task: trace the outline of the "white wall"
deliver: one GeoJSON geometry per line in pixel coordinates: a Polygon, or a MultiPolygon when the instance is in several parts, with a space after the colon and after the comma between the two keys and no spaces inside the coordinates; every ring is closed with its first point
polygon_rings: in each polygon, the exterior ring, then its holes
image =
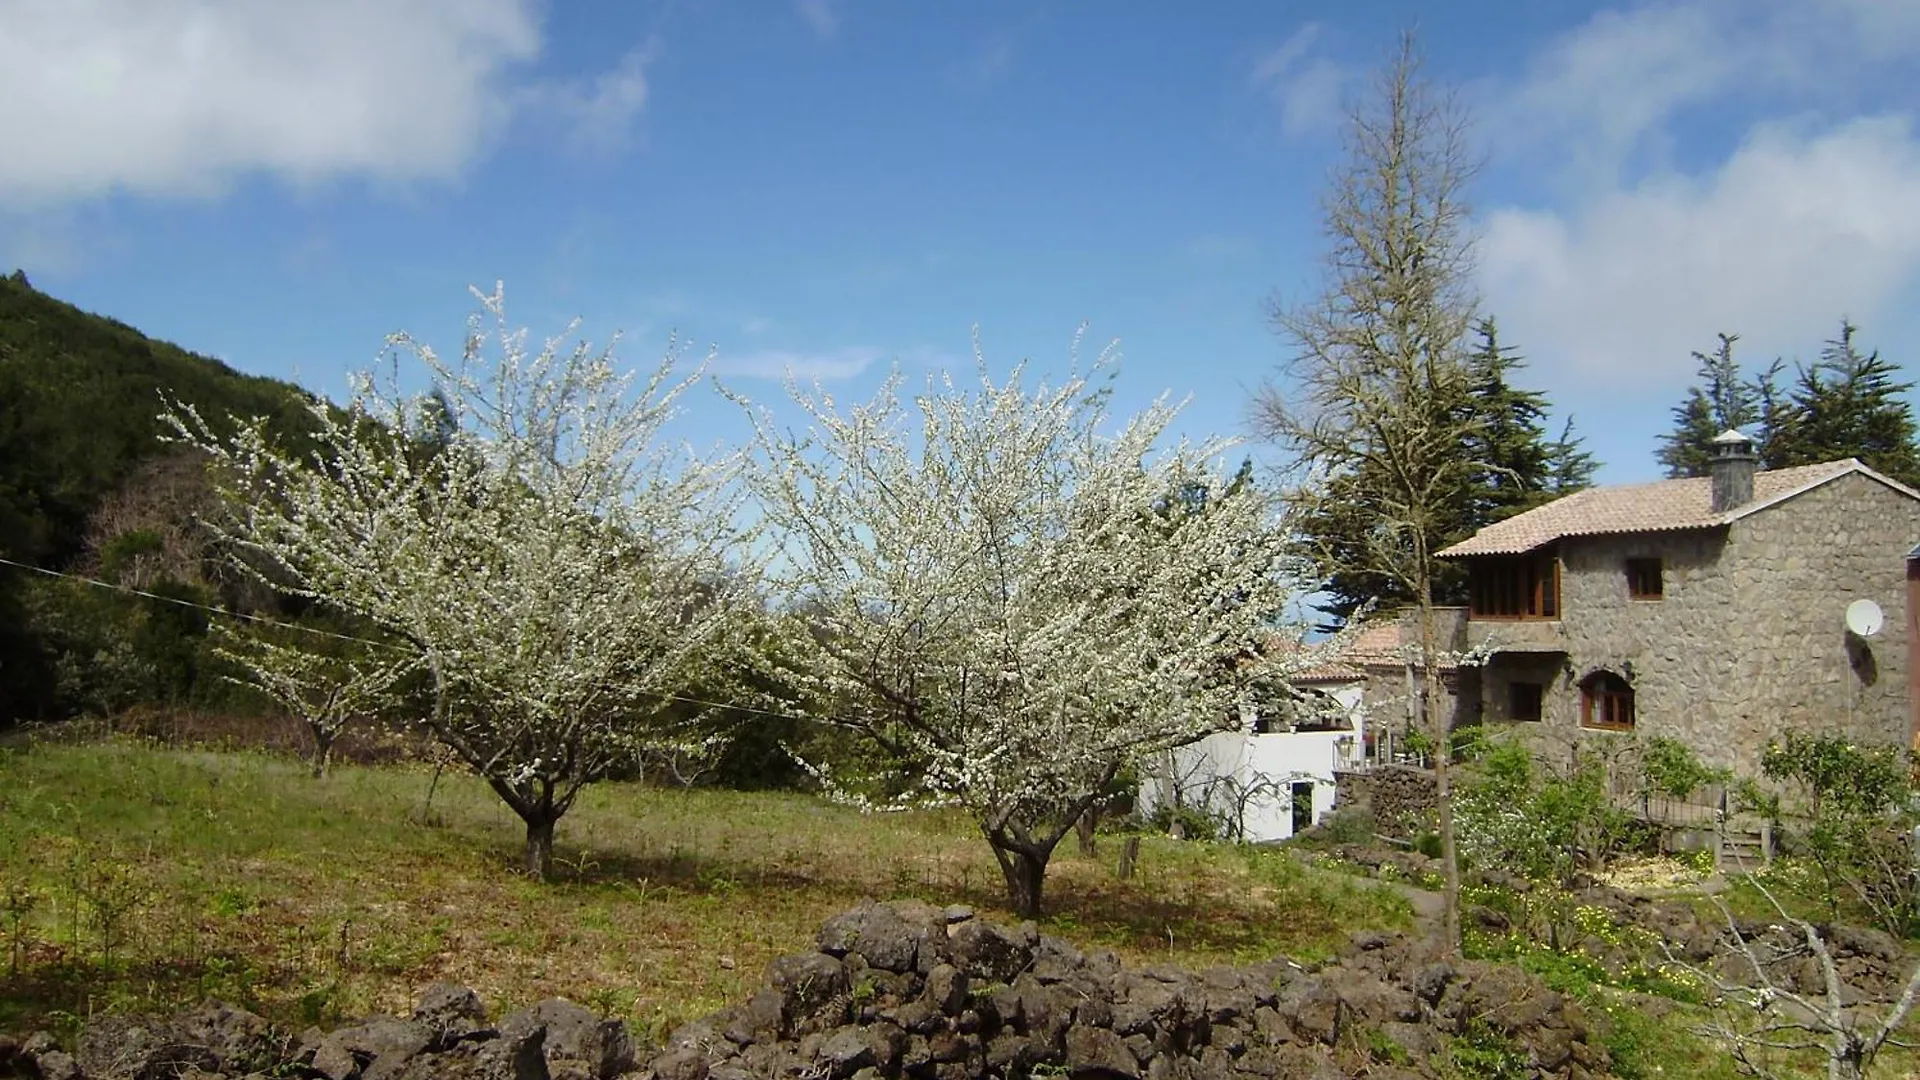
{"type": "Polygon", "coordinates": [[[1271,781],[1277,790],[1248,800],[1244,817],[1246,839],[1254,841],[1280,840],[1293,836],[1292,784],[1310,781],[1312,821],[1316,822],[1332,809],[1335,791],[1333,771],[1357,764],[1363,753],[1363,726],[1360,707],[1361,685],[1356,683],[1332,689],[1329,694],[1343,706],[1353,725],[1347,731],[1309,731],[1254,734],[1252,716],[1243,717],[1243,730],[1217,733],[1200,742],[1173,752],[1158,774],[1143,782],[1139,805],[1146,814],[1178,795],[1181,801],[1192,804],[1211,794],[1215,811],[1234,812],[1233,790],[1244,791],[1262,780],[1271,781]],[[1214,782],[1230,777],[1234,784],[1214,782]]]}

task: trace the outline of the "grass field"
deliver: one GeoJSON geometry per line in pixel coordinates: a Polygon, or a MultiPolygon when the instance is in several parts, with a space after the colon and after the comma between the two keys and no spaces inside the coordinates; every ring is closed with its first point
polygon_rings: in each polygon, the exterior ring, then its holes
{"type": "MultiPolygon", "coordinates": [[[[173,750],[124,739],[82,744],[20,743],[0,751],[0,1030],[67,1029],[101,1010],[165,1009],[220,996],[295,1027],[406,1007],[432,981],[469,984],[500,1010],[558,994],[622,1016],[646,1038],[753,992],[772,957],[806,948],[822,919],[865,898],[917,897],[1005,917],[999,873],[984,842],[965,818],[942,813],[867,816],[802,795],[663,790],[613,783],[590,789],[560,826],[556,880],[542,884],[517,873],[521,825],[476,778],[448,773],[426,807],[431,772],[417,767],[346,766],[316,781],[297,760],[262,753],[173,750]]],[[[1134,877],[1117,877],[1118,838],[1102,837],[1098,857],[1079,856],[1070,839],[1053,862],[1044,928],[1086,946],[1109,946],[1129,959],[1197,965],[1326,952],[1357,928],[1407,926],[1405,899],[1337,874],[1304,868],[1284,853],[1145,838],[1134,877]]]]}

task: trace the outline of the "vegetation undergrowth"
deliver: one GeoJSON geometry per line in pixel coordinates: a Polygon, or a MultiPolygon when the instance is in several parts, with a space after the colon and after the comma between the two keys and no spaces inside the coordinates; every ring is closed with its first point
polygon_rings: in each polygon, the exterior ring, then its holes
{"type": "MultiPolygon", "coordinates": [[[[1000,874],[971,822],[953,813],[865,815],[800,794],[662,790],[613,782],[588,789],[559,836],[553,881],[544,885],[518,872],[519,821],[473,775],[442,775],[427,807],[431,769],[345,765],[318,781],[299,760],[260,753],[172,749],[121,739],[89,744],[20,743],[0,751],[0,1030],[71,1027],[100,1011],[170,1009],[212,997],[232,1000],[286,1025],[328,1024],[376,1010],[403,1010],[433,980],[471,985],[498,1009],[560,995],[624,1017],[644,1038],[751,994],[774,957],[808,948],[822,919],[867,897],[968,903],[989,916],[1008,920],[1000,874]]],[[[1062,851],[1043,928],[1086,946],[1111,947],[1127,959],[1196,965],[1326,953],[1355,928],[1407,926],[1405,901],[1269,851],[1143,838],[1133,878],[1117,876],[1121,844],[1103,836],[1097,858],[1062,851]]]]}

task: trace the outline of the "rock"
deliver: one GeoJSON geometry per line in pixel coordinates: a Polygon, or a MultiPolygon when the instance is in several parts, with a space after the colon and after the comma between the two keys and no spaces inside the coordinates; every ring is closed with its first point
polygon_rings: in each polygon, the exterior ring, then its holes
{"type": "Polygon", "coordinates": [[[728,1040],[742,1046],[778,1038],[782,1027],[784,1002],[780,992],[770,987],[757,991],[742,1008],[736,1011],[722,1030],[728,1040]]]}
{"type": "Polygon", "coordinates": [[[859,1070],[873,1065],[876,1059],[872,1042],[865,1031],[855,1028],[842,1028],[827,1038],[818,1052],[818,1060],[828,1067],[829,1075],[837,1080],[845,1080],[859,1070]]]}
{"type": "Polygon", "coordinates": [[[707,1063],[707,1055],[692,1047],[684,1047],[667,1052],[650,1062],[650,1068],[657,1080],[708,1080],[712,1074],[707,1063]]]}
{"type": "Polygon", "coordinates": [[[411,1020],[434,1034],[435,1049],[444,1049],[459,1041],[492,1031],[487,1010],[476,993],[468,988],[445,983],[436,983],[429,987],[412,1013],[411,1020]]]}
{"type": "Polygon", "coordinates": [[[850,988],[846,966],[834,957],[819,953],[808,953],[778,958],[770,967],[770,985],[780,995],[784,1030],[790,1032],[824,1023],[829,1026],[843,1022],[850,988]]]}
{"type": "Polygon", "coordinates": [[[276,1039],[271,1025],[262,1017],[227,1003],[214,1001],[186,1014],[176,1023],[176,1037],[185,1042],[201,1045],[210,1051],[215,1062],[212,1071],[240,1074],[263,1072],[281,1063],[288,1048],[282,1041],[276,1039]]]}
{"type": "Polygon", "coordinates": [[[1448,987],[1457,976],[1455,969],[1444,961],[1424,966],[1415,977],[1413,988],[1416,994],[1430,1006],[1438,1004],[1448,987]]]}
{"type": "Polygon", "coordinates": [[[56,1049],[46,1051],[35,1056],[35,1062],[40,1080],[82,1080],[84,1074],[78,1061],[71,1055],[56,1049]]]}
{"type": "Polygon", "coordinates": [[[1350,937],[1350,946],[1354,951],[1363,952],[1376,951],[1384,948],[1393,940],[1388,934],[1377,930],[1367,930],[1354,933],[1350,937]]]}
{"type": "Polygon", "coordinates": [[[941,964],[935,966],[928,974],[925,981],[925,997],[944,1016],[957,1016],[968,1000],[970,986],[967,975],[951,964],[941,964]]]}
{"type": "MultiPolygon", "coordinates": [[[[817,940],[820,951],[836,958],[857,952],[872,967],[891,972],[913,972],[920,940],[932,936],[926,923],[916,924],[903,917],[897,909],[890,905],[864,904],[859,907],[829,919],[820,929],[817,940]]],[[[943,926],[945,917],[936,915],[943,926]]]]}
{"type": "Polygon", "coordinates": [[[493,1038],[460,1042],[444,1052],[416,1056],[404,1067],[394,1080],[555,1080],[548,1068],[544,1051],[546,1028],[540,1025],[534,1029],[501,1034],[493,1038]]]}
{"type": "Polygon", "coordinates": [[[211,1048],[181,1036],[170,1023],[142,1018],[110,1015],[96,1019],[80,1032],[73,1056],[82,1072],[92,1080],[158,1080],[162,1077],[171,1078],[192,1067],[211,1072],[219,1070],[219,1060],[211,1048]]]}
{"type": "Polygon", "coordinates": [[[954,965],[969,976],[991,982],[1008,983],[1027,967],[1033,957],[1032,945],[1025,935],[984,921],[973,920],[956,924],[948,930],[954,965]]]}
{"type": "Polygon", "coordinates": [[[422,1026],[390,1016],[368,1017],[359,1025],[336,1031],[322,1039],[316,1047],[310,1067],[332,1080],[386,1080],[397,1075],[433,1043],[434,1033],[422,1026]]]}
{"type": "Polygon", "coordinates": [[[503,1020],[500,1029],[502,1033],[531,1031],[534,1027],[545,1027],[544,1054],[550,1071],[563,1063],[577,1063],[598,1080],[611,1080],[635,1067],[634,1045],[624,1023],[615,1018],[605,1018],[566,999],[551,999],[515,1013],[503,1020]]]}
{"type": "Polygon", "coordinates": [[[1117,998],[1112,1009],[1112,1028],[1119,1035],[1146,1034],[1151,1035],[1157,1024],[1176,1022],[1184,1012],[1184,1003],[1179,987],[1140,975],[1123,974],[1116,982],[1114,987],[1117,998]]]}
{"type": "Polygon", "coordinates": [[[1141,1077],[1139,1062],[1120,1037],[1110,1030],[1076,1025],[1068,1029],[1065,1038],[1066,1065],[1070,1076],[1087,1080],[1105,1080],[1110,1077],[1137,1080],[1141,1077]]]}
{"type": "Polygon", "coordinates": [[[1339,1041],[1347,1009],[1337,989],[1323,976],[1315,975],[1290,986],[1279,1002],[1279,1012],[1287,1017],[1296,1042],[1304,1044],[1317,1043],[1332,1046],[1339,1041]]]}
{"type": "Polygon", "coordinates": [[[59,1049],[59,1044],[52,1034],[43,1030],[38,1030],[29,1035],[20,1045],[20,1052],[25,1055],[32,1056],[38,1056],[59,1049]]]}

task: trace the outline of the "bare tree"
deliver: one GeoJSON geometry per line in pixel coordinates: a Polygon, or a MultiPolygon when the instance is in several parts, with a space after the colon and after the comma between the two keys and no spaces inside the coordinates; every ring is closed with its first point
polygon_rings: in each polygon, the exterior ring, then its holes
{"type": "Polygon", "coordinates": [[[1826,1054],[1828,1080],[1861,1080],[1885,1046],[1912,1047],[1896,1036],[1920,999],[1920,967],[1916,967],[1893,1002],[1869,1007],[1844,981],[1824,930],[1790,912],[1759,878],[1747,879],[1771,905],[1780,921],[1761,932],[1745,930],[1718,896],[1709,897],[1725,919],[1735,958],[1730,970],[1710,971],[1678,960],[1663,944],[1669,961],[1684,967],[1714,990],[1718,1012],[1699,1032],[1724,1044],[1744,1074],[1771,1079],[1799,1073],[1774,1070],[1768,1052],[1787,1054],[1816,1050],[1826,1054]],[[1805,967],[1810,959],[1819,974],[1819,991],[1797,992],[1786,975],[1805,967]]]}
{"type": "Polygon", "coordinates": [[[1408,33],[1366,97],[1350,110],[1343,162],[1322,201],[1327,245],[1319,295],[1296,299],[1277,295],[1270,310],[1275,329],[1292,348],[1292,357],[1256,396],[1251,416],[1256,430],[1292,451],[1296,467],[1289,508],[1302,517],[1343,504],[1369,515],[1372,525],[1358,551],[1316,546],[1307,553],[1323,580],[1337,572],[1380,574],[1404,586],[1418,605],[1425,727],[1432,734],[1446,885],[1445,932],[1449,950],[1459,941],[1459,884],[1449,777],[1448,725],[1438,688],[1442,643],[1437,640],[1432,592],[1438,547],[1452,506],[1476,471],[1489,469],[1466,450],[1470,433],[1468,335],[1478,311],[1466,187],[1475,170],[1463,112],[1452,97],[1423,79],[1416,40],[1408,33]]]}

